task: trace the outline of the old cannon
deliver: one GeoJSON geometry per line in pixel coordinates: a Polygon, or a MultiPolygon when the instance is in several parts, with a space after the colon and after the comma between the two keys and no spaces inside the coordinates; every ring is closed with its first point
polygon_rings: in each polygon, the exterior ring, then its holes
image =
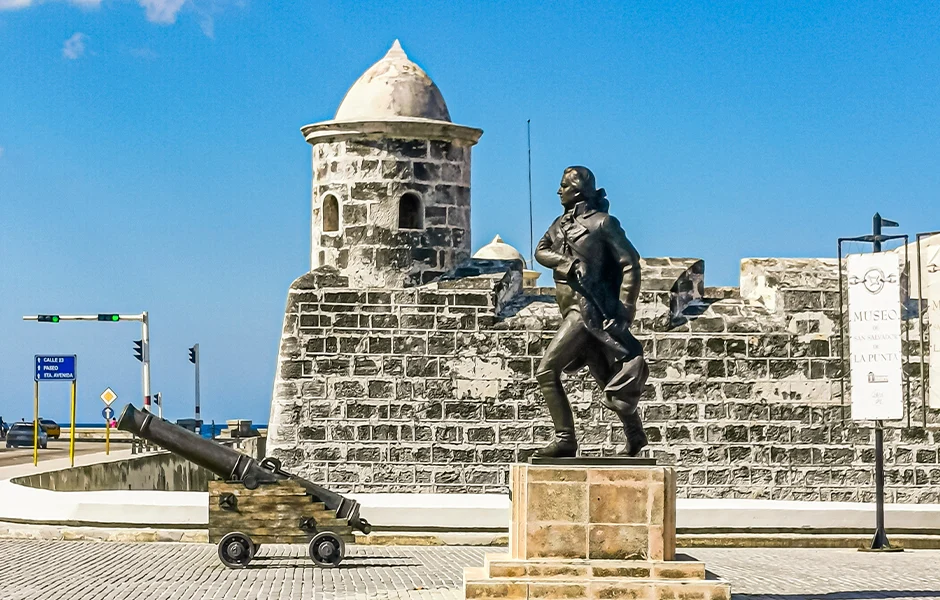
{"type": "Polygon", "coordinates": [[[270,457],[259,461],[196,434],[128,404],[123,410],[117,424],[118,429],[135,434],[214,473],[223,480],[209,483],[209,542],[218,544],[219,557],[226,566],[236,568],[248,566],[262,543],[307,543],[310,557],[320,567],[333,567],[341,562],[345,554],[345,541],[353,541],[352,529],[368,534],[372,527],[359,513],[359,503],[282,470],[279,460],[270,457]]]}

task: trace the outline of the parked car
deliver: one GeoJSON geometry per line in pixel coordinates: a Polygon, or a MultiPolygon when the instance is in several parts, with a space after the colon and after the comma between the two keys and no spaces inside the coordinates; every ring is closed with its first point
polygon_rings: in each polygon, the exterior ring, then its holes
{"type": "Polygon", "coordinates": [[[60,425],[53,420],[40,418],[39,422],[42,429],[44,429],[50,439],[59,439],[61,432],[60,425]]]}
{"type": "MultiPolygon", "coordinates": [[[[6,448],[22,446],[32,446],[34,439],[34,428],[33,423],[23,422],[17,422],[12,425],[6,436],[6,448]]],[[[48,443],[48,436],[44,429],[40,426],[39,431],[39,447],[45,449],[48,443]]]]}

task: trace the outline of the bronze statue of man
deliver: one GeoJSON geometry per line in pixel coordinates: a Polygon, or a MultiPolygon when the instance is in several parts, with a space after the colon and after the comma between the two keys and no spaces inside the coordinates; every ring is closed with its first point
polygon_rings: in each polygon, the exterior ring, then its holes
{"type": "Polygon", "coordinates": [[[627,446],[623,453],[634,457],[648,442],[636,407],[649,374],[642,346],[629,330],[634,318],[640,286],[639,255],[625,234],[618,220],[608,213],[609,205],[604,189],[597,189],[593,173],[585,167],[575,166],[565,169],[558,192],[565,213],[555,220],[538,244],[535,257],[540,264],[553,270],[557,301],[563,317],[562,323],[540,362],[536,375],[540,390],[548,405],[555,429],[555,441],[535,453],[542,457],[576,457],[578,448],[572,411],[560,379],[562,372],[573,373],[587,365],[594,379],[604,391],[603,404],[618,415],[626,432],[627,446]]]}

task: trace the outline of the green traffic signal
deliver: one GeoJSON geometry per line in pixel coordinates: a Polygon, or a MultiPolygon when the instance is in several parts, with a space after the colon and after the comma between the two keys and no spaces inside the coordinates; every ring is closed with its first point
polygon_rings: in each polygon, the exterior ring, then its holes
{"type": "Polygon", "coordinates": [[[120,316],[117,314],[98,314],[98,321],[105,321],[116,322],[120,320],[120,316]]]}
{"type": "Polygon", "coordinates": [[[60,319],[58,315],[38,315],[37,320],[40,322],[47,322],[58,323],[60,319]]]}

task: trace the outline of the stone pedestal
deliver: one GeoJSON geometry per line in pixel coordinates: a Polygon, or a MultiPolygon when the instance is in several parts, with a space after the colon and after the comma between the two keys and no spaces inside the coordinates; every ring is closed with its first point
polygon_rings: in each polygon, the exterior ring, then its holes
{"type": "Polygon", "coordinates": [[[569,598],[602,599],[624,598],[648,600],[729,600],[730,584],[716,579],[707,579],[704,564],[675,554],[675,508],[676,484],[674,468],[658,466],[586,466],[518,464],[511,467],[512,513],[509,554],[488,554],[483,568],[467,568],[464,574],[465,597],[469,599],[502,598],[569,598]]]}

